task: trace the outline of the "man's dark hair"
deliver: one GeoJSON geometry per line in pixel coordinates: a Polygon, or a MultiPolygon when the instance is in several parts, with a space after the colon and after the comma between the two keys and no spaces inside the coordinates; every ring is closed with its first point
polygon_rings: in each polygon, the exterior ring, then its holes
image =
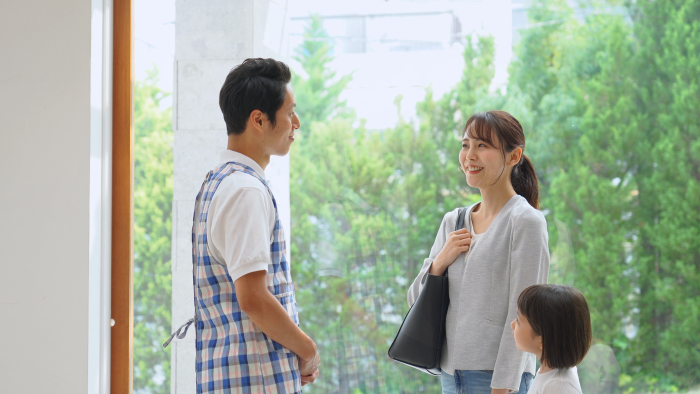
{"type": "Polygon", "coordinates": [[[540,361],[555,369],[570,368],[579,364],[587,353],[591,345],[592,337],[590,314],[587,302],[581,292],[574,288],[566,285],[543,284],[530,286],[520,294],[517,304],[519,313],[525,316],[536,335],[541,336],[543,349],[540,361]]]}
{"type": "Polygon", "coordinates": [[[276,122],[276,113],[282,106],[286,97],[286,85],[291,81],[291,73],[289,68],[285,63],[272,59],[248,58],[230,71],[220,91],[219,104],[226,123],[228,135],[243,133],[246,127],[247,121],[252,111],[259,110],[267,116],[273,126],[276,122]]]}

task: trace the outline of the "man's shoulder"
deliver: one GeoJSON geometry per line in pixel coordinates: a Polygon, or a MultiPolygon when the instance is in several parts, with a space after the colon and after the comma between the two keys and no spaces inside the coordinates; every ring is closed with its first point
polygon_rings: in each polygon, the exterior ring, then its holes
{"type": "Polygon", "coordinates": [[[235,194],[244,193],[259,194],[255,192],[256,189],[261,192],[265,198],[269,199],[269,193],[266,187],[258,178],[240,171],[236,171],[222,179],[215,193],[213,198],[229,198],[235,194]]]}

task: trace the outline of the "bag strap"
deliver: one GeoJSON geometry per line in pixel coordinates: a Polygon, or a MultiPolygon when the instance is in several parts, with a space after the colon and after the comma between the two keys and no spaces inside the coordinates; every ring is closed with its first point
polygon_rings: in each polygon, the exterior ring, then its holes
{"type": "Polygon", "coordinates": [[[467,208],[461,207],[463,208],[459,208],[457,221],[455,226],[455,230],[453,231],[457,231],[463,228],[464,228],[464,224],[466,215],[466,212],[467,208]]]}
{"type": "MultiPolygon", "coordinates": [[[[458,213],[458,215],[454,231],[457,231],[465,227],[464,226],[464,225],[467,208],[461,207],[463,208],[459,208],[458,213]]],[[[448,271],[449,267],[448,267],[443,274],[443,276],[446,276],[448,271]]]]}

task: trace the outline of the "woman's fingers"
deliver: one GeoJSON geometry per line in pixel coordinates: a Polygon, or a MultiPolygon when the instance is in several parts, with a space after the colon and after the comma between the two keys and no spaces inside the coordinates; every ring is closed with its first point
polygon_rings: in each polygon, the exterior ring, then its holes
{"type": "Polygon", "coordinates": [[[467,236],[457,237],[454,237],[450,240],[452,244],[458,245],[469,244],[470,244],[472,239],[471,235],[467,236]]]}

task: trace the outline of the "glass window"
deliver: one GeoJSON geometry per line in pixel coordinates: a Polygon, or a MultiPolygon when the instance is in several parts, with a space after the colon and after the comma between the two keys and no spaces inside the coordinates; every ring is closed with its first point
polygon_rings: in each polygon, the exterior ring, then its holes
{"type": "MultiPolygon", "coordinates": [[[[473,2],[327,2],[291,0],[287,3],[288,26],[283,28],[302,127],[290,154],[291,243],[289,247],[302,329],[317,342],[322,359],[321,376],[304,392],[346,394],[440,392],[440,380],[390,360],[386,353],[408,309],[406,294],[430,250],[445,212],[480,201],[479,190],[468,187],[457,163],[465,121],[475,112],[501,108],[513,114],[522,124],[527,142],[525,151],[538,173],[541,210],[547,221],[551,262],[549,282],[574,285],[586,295],[591,311],[594,345],[577,369],[584,393],[692,393],[700,391],[700,139],[697,41],[700,33],[700,10],[692,0],[572,2],[556,0],[473,2]]],[[[170,331],[170,279],[172,163],[169,87],[163,85],[172,55],[159,72],[137,72],[136,99],[135,261],[136,265],[135,392],[170,392],[170,354],[157,348],[170,331]]],[[[137,39],[149,43],[148,48],[164,48],[139,34],[137,14],[137,39]]]]}

